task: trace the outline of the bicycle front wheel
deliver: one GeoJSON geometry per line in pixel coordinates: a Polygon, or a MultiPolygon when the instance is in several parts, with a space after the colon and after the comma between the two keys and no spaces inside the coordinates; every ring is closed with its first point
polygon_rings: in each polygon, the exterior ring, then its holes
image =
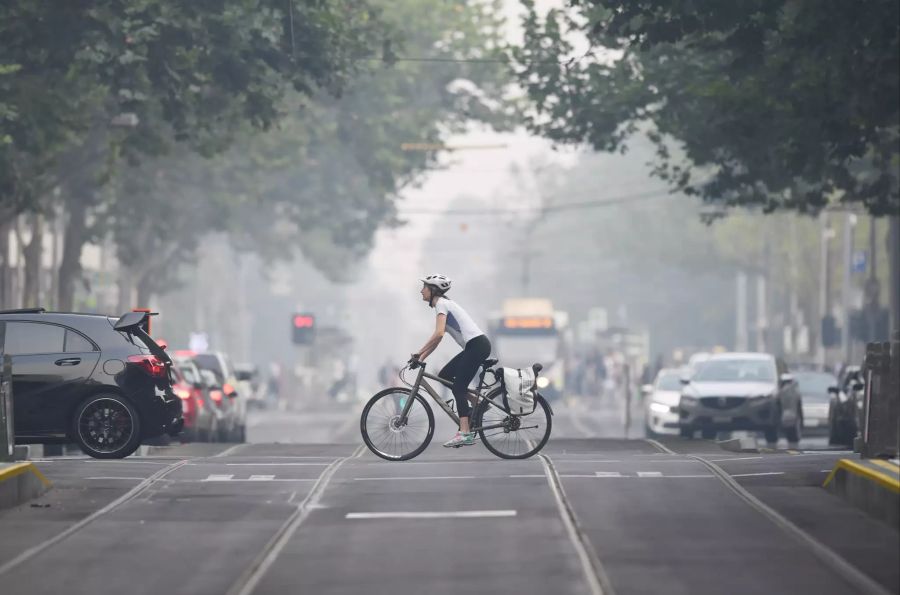
{"type": "Polygon", "coordinates": [[[507,459],[523,459],[531,457],[542,449],[549,438],[552,427],[552,417],[550,408],[542,396],[537,395],[535,412],[526,416],[514,416],[495,406],[485,399],[479,407],[479,435],[485,447],[496,456],[507,459]]]}
{"type": "Polygon", "coordinates": [[[423,452],[432,439],[435,424],[432,410],[425,400],[417,394],[410,408],[405,425],[401,423],[400,417],[411,391],[404,388],[389,388],[376,394],[369,401],[363,410],[360,423],[362,437],[367,447],[376,455],[387,460],[402,461],[411,459],[423,452]]]}

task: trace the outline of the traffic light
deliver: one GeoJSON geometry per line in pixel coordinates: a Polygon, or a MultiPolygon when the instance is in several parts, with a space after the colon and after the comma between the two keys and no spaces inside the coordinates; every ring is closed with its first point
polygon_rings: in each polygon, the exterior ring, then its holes
{"type": "Polygon", "coordinates": [[[310,313],[295,313],[292,318],[292,339],[294,344],[309,344],[313,342],[315,331],[315,316],[310,313]]]}

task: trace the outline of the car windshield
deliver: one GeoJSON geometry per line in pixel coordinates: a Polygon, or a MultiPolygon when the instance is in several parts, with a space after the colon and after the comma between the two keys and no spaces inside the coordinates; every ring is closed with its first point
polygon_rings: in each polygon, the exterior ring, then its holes
{"type": "Polygon", "coordinates": [[[799,391],[805,398],[820,401],[828,401],[829,397],[828,388],[837,385],[837,379],[831,374],[815,372],[799,372],[794,374],[795,380],[797,381],[799,391]]]}
{"type": "Polygon", "coordinates": [[[660,373],[657,379],[656,386],[656,390],[665,391],[680,391],[682,386],[681,381],[681,375],[676,372],[667,372],[665,373],[660,373]]]}
{"type": "Polygon", "coordinates": [[[774,361],[759,359],[749,359],[745,360],[735,359],[723,359],[721,360],[709,360],[702,365],[693,377],[692,381],[707,382],[774,382],[776,377],[774,361]]]}

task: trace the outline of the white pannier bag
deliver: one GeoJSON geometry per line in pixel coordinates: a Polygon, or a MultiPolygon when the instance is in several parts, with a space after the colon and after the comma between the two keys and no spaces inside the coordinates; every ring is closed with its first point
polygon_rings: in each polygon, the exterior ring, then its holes
{"type": "Polygon", "coordinates": [[[536,400],[536,375],[533,369],[529,367],[524,369],[502,368],[503,394],[504,405],[515,415],[527,415],[534,412],[536,400]]]}

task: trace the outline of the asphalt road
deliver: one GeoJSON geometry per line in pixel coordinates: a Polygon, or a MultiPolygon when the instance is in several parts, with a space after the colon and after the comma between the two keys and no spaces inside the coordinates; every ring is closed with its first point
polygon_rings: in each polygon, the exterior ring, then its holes
{"type": "Polygon", "coordinates": [[[500,461],[479,445],[456,450],[442,449],[439,444],[454,428],[440,422],[430,449],[411,462],[384,462],[359,446],[357,405],[319,403],[294,412],[263,412],[252,416],[247,445],[180,445],[120,461],[97,461],[75,456],[37,462],[56,487],[38,501],[0,514],[0,591],[5,595],[28,593],[230,594],[253,593],[379,594],[484,592],[609,594],[682,593],[699,594],[899,592],[898,532],[867,518],[820,488],[825,472],[842,453],[800,448],[756,455],[727,453],[708,441],[642,440],[638,418],[626,439],[621,407],[597,402],[555,405],[554,434],[541,456],[525,461],[500,461]]]}

